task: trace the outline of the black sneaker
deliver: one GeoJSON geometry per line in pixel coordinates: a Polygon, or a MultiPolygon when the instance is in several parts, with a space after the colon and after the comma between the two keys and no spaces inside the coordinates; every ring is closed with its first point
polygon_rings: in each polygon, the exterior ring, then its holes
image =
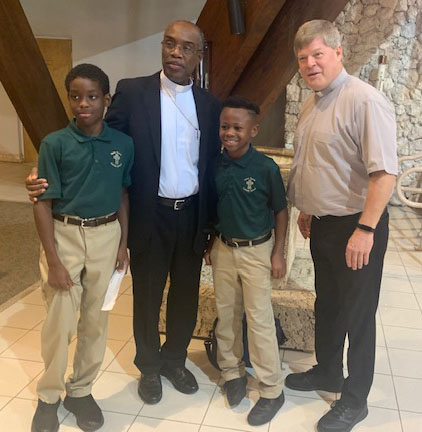
{"type": "Polygon", "coordinates": [[[254,426],[258,426],[270,422],[282,406],[285,400],[283,391],[278,398],[273,399],[263,398],[261,397],[252,409],[248,415],[247,420],[250,425],[254,426]]]}
{"type": "Polygon", "coordinates": [[[236,407],[246,395],[247,377],[243,375],[242,377],[236,378],[225,382],[224,387],[226,394],[227,399],[230,407],[236,407]]]}
{"type": "Polygon", "coordinates": [[[294,390],[303,391],[312,391],[317,390],[338,393],[342,391],[344,380],[344,376],[339,376],[334,378],[328,377],[322,373],[320,368],[315,366],[311,369],[302,373],[296,373],[290,374],[286,377],[285,382],[286,387],[294,390]]]}
{"type": "Polygon", "coordinates": [[[357,408],[353,408],[340,399],[340,400],[334,402],[331,406],[331,410],[320,419],[317,425],[318,432],[350,432],[356,424],[363,420],[368,414],[368,410],[366,402],[363,406],[357,408]]]}
{"type": "Polygon", "coordinates": [[[91,394],[84,397],[74,397],[66,396],[63,402],[63,406],[69,411],[75,415],[77,424],[84,432],[93,432],[100,428],[104,423],[104,418],[100,408],[94,399],[91,394]]]}
{"type": "Polygon", "coordinates": [[[42,401],[38,400],[37,408],[33,418],[31,428],[31,432],[57,432],[59,429],[59,423],[57,415],[57,411],[60,404],[60,400],[54,404],[49,404],[42,401]]]}

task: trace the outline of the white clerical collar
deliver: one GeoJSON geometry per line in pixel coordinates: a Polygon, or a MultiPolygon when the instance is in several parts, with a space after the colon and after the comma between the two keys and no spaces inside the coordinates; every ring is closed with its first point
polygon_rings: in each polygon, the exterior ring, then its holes
{"type": "Polygon", "coordinates": [[[314,93],[319,97],[321,97],[325,96],[333,90],[344,82],[349,75],[346,71],[344,67],[343,67],[341,71],[338,75],[327,87],[320,91],[314,93]]]}
{"type": "Polygon", "coordinates": [[[191,79],[189,84],[184,86],[176,83],[170,80],[164,73],[164,71],[161,71],[160,75],[160,79],[161,87],[164,87],[165,89],[173,94],[187,92],[191,90],[193,83],[191,79]]]}

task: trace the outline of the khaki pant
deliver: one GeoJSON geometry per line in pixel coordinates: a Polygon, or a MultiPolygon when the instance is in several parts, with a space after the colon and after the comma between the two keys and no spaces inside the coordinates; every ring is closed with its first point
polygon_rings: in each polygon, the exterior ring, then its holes
{"type": "Polygon", "coordinates": [[[282,376],[278,345],[276,337],[273,309],[271,303],[271,256],[273,241],[268,241],[260,245],[235,248],[228,247],[217,237],[211,251],[218,323],[216,329],[216,335],[218,348],[217,355],[217,360],[222,372],[222,376],[226,381],[240,377],[245,374],[245,367],[243,362],[242,323],[243,310],[245,310],[248,328],[248,338],[250,359],[259,381],[259,388],[261,397],[268,398],[277,398],[282,392],[282,376]]]}
{"type": "Polygon", "coordinates": [[[40,399],[47,403],[56,403],[64,389],[68,395],[74,397],[82,397],[90,394],[93,382],[97,375],[105,354],[108,318],[108,313],[101,310],[108,284],[115,267],[121,232],[119,222],[115,221],[92,228],[84,228],[54,220],[54,233],[57,252],[61,261],[68,271],[74,284],[69,291],[56,290],[48,285],[48,269],[44,251],[41,249],[40,266],[43,297],[48,309],[47,316],[42,329],[41,337],[42,355],[45,365],[45,371],[38,383],[37,390],[40,399]],[[73,373],[65,384],[64,377],[68,361],[68,345],[77,330],[77,344],[73,364],[73,373]]]}

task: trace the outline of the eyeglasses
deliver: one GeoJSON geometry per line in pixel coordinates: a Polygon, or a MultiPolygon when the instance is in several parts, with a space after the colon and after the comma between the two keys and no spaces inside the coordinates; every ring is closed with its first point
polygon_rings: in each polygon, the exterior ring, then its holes
{"type": "Polygon", "coordinates": [[[203,51],[200,49],[196,49],[193,45],[189,44],[179,44],[172,40],[168,39],[161,41],[162,47],[168,51],[172,51],[179,47],[184,56],[188,57],[192,56],[195,52],[199,52],[203,51]]]}

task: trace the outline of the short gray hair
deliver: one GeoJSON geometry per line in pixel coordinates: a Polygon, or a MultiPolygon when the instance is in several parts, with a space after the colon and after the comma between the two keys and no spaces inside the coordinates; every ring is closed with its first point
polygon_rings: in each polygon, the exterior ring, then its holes
{"type": "Polygon", "coordinates": [[[299,28],[295,36],[294,43],[294,52],[297,57],[297,51],[308,45],[317,37],[322,37],[322,38],[327,46],[333,49],[341,45],[341,37],[337,28],[330,22],[326,20],[313,20],[305,23],[299,28]]]}

